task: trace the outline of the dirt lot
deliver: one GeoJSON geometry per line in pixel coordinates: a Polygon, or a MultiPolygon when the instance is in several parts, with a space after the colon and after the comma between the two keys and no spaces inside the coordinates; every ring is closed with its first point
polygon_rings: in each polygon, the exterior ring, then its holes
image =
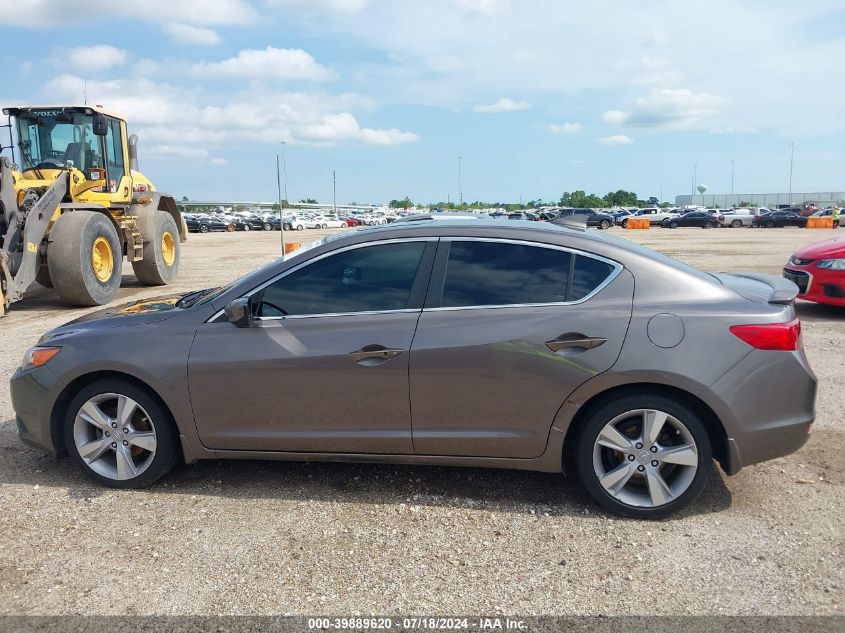
{"type": "MultiPolygon", "coordinates": [[[[208,462],[180,468],[150,490],[118,492],[91,485],[65,460],[58,462],[18,443],[6,382],[26,350],[46,330],[85,312],[60,308],[49,291],[36,290],[0,324],[0,592],[0,614],[366,614],[505,613],[532,614],[841,614],[845,587],[845,398],[845,311],[800,304],[807,353],[820,381],[816,429],[807,446],[792,456],[743,470],[736,478],[715,472],[701,498],[679,518],[661,522],[620,520],[597,510],[574,481],[546,474],[449,468],[269,462],[208,462]]],[[[708,271],[750,270],[777,273],[795,246],[828,237],[829,232],[792,229],[655,230],[623,234],[708,271]]],[[[277,256],[279,233],[192,235],[183,255],[183,270],[176,291],[221,284],[277,256]]],[[[119,300],[158,295],[161,290],[141,288],[128,273],[119,300]]],[[[296,241],[310,241],[322,232],[296,233],[296,241]]]]}

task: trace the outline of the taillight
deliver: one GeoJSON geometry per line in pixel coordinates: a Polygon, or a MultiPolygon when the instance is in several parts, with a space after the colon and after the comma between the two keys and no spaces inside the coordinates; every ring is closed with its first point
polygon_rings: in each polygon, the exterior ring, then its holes
{"type": "Polygon", "coordinates": [[[735,325],[730,327],[730,332],[738,338],[756,349],[772,351],[795,351],[802,346],[800,320],[797,318],[792,321],[783,323],[744,325],[735,325]]]}

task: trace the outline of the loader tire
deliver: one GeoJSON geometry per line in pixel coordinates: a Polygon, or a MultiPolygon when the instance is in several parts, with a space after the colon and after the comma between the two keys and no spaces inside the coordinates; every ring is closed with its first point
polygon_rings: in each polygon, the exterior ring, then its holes
{"type": "Polygon", "coordinates": [[[178,274],[180,254],[180,243],[178,229],[172,216],[164,211],[156,211],[153,222],[154,233],[144,244],[143,251],[143,259],[132,263],[133,270],[139,282],[148,286],[168,285],[173,282],[178,274]]]}
{"type": "Polygon", "coordinates": [[[48,260],[50,280],[60,299],[69,305],[85,307],[107,304],[115,298],[121,284],[123,249],[116,229],[108,217],[99,212],[80,210],[65,213],[56,221],[49,235],[48,260]]]}

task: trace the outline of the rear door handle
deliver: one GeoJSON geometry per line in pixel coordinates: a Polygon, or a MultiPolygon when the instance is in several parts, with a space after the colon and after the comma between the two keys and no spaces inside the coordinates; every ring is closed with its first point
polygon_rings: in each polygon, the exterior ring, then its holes
{"type": "Polygon", "coordinates": [[[596,348],[606,342],[607,338],[595,337],[590,337],[580,334],[564,334],[556,339],[546,342],[546,346],[553,352],[557,352],[564,349],[580,349],[587,350],[596,348]]]}
{"type": "Polygon", "coordinates": [[[379,365],[402,354],[405,350],[404,349],[388,348],[381,345],[367,345],[356,351],[348,354],[349,358],[358,363],[365,366],[372,366],[379,365]]]}

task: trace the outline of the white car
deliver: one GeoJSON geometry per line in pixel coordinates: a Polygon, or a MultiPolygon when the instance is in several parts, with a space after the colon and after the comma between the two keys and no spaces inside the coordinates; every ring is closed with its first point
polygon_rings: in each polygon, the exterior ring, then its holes
{"type": "Polygon", "coordinates": [[[347,226],[346,222],[342,221],[335,217],[327,216],[319,216],[314,220],[319,223],[320,227],[324,229],[329,228],[344,228],[347,226]]]}
{"type": "Polygon", "coordinates": [[[316,220],[312,218],[308,218],[304,216],[294,216],[289,219],[290,224],[294,230],[312,229],[321,227],[320,223],[316,220]]]}

